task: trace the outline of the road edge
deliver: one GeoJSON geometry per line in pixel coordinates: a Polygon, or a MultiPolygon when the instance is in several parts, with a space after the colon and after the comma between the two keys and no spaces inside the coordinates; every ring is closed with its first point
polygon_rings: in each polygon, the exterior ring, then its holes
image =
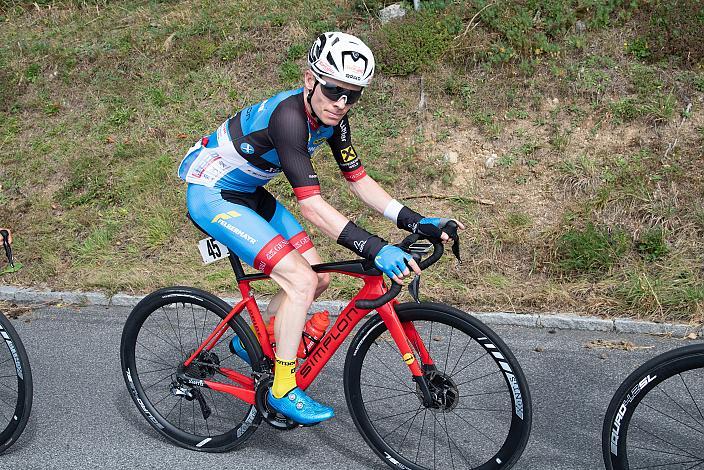
{"type": "MultiPolygon", "coordinates": [[[[540,314],[500,312],[469,312],[488,324],[570,330],[579,330],[680,336],[684,337],[693,333],[701,337],[704,333],[704,325],[698,325],[671,323],[661,323],[625,318],[606,319],[598,317],[564,313],[544,313],[540,314]]],[[[111,296],[98,292],[70,292],[39,290],[8,286],[0,286],[0,301],[13,302],[21,304],[32,304],[115,307],[134,307],[144,296],[119,293],[111,296]]],[[[337,301],[320,301],[313,304],[312,310],[328,310],[333,317],[340,313],[345,304],[337,301]]],[[[240,300],[239,298],[223,298],[227,302],[233,304],[240,300]]],[[[266,306],[266,301],[260,303],[266,306]]]]}

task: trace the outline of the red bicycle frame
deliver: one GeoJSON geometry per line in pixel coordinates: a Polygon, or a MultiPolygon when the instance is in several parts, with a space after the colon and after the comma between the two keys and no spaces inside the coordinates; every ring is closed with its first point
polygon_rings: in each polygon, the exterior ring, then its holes
{"type": "MultiPolygon", "coordinates": [[[[327,267],[320,265],[314,268],[318,272],[333,272],[356,277],[364,280],[364,285],[340,313],[337,319],[310,354],[300,365],[296,374],[297,386],[304,390],[313,382],[320,372],[354,328],[371,310],[358,309],[355,304],[358,300],[378,298],[387,291],[381,275],[371,275],[341,270],[333,266],[327,267]]],[[[184,364],[187,368],[203,350],[210,351],[218,342],[230,327],[228,322],[246,308],[249,314],[264,355],[274,363],[274,350],[263,319],[255,299],[251,294],[250,282],[269,279],[265,274],[238,276],[238,284],[242,298],[187,360],[184,364]]],[[[416,377],[423,377],[423,372],[414,352],[418,353],[423,364],[433,363],[424,344],[412,323],[401,324],[394,308],[398,302],[394,299],[376,309],[389,331],[412,375],[416,377]]],[[[255,382],[251,377],[231,369],[220,367],[219,372],[238,385],[233,385],[207,380],[202,381],[204,385],[211,389],[231,394],[251,404],[255,404],[255,382]]]]}

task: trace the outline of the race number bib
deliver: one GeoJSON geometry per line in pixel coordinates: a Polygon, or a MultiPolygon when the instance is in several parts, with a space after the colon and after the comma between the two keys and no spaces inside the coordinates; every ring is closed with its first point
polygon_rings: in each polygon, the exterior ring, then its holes
{"type": "Polygon", "coordinates": [[[223,244],[212,238],[207,238],[199,241],[198,247],[203,260],[204,264],[209,264],[229,256],[229,249],[223,244]]]}

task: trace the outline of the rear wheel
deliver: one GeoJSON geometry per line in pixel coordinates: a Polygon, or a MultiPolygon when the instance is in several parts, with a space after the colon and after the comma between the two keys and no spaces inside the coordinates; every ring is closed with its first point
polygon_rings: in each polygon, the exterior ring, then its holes
{"type": "Polygon", "coordinates": [[[255,372],[259,372],[262,353],[255,336],[243,318],[236,316],[228,323],[229,328],[210,351],[203,351],[188,368],[183,368],[184,363],[232,309],[229,305],[212,294],[188,287],[173,287],[159,290],[144,298],[132,311],[124,327],[121,344],[121,360],[124,378],[131,395],[142,414],[155,429],[178,445],[194,450],[217,452],[227,451],[239,445],[251,436],[262,419],[255,407],[230,394],[185,382],[181,379],[184,373],[193,378],[234,385],[220,370],[225,367],[250,377],[255,372]],[[239,337],[252,361],[253,367],[231,351],[229,345],[235,334],[239,337]]]}
{"type": "Polygon", "coordinates": [[[602,448],[607,470],[624,470],[641,468],[672,469],[704,469],[704,345],[697,344],[676,349],[651,359],[631,374],[622,384],[612,399],[607,411],[602,432],[602,448]]]}
{"type": "Polygon", "coordinates": [[[33,395],[33,387],[31,370],[28,357],[19,336],[9,320],[0,311],[0,449],[0,454],[16,442],[26,426],[31,410],[33,395]]]}
{"type": "MultiPolygon", "coordinates": [[[[345,390],[348,406],[355,423],[369,445],[386,463],[395,468],[426,469],[508,469],[518,460],[528,440],[532,421],[531,402],[527,383],[519,365],[508,347],[485,325],[462,311],[441,304],[422,303],[397,305],[396,310],[402,324],[412,323],[435,364],[422,364],[434,401],[432,406],[424,406],[421,394],[385,325],[378,315],[370,319],[356,335],[349,349],[345,367],[345,390]]],[[[420,359],[417,349],[415,358],[420,359]]]]}

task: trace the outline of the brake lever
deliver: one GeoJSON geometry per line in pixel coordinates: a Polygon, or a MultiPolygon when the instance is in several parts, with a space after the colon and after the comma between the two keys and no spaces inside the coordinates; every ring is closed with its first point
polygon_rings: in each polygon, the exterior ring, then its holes
{"type": "MultiPolygon", "coordinates": [[[[408,289],[410,294],[416,303],[420,303],[419,296],[419,292],[420,276],[418,273],[409,284],[408,289]]],[[[416,263],[420,263],[421,259],[422,258],[420,254],[416,252],[412,252],[411,254],[416,263]]]]}
{"type": "Polygon", "coordinates": [[[9,264],[12,268],[16,268],[15,267],[12,250],[11,246],[9,242],[9,231],[2,229],[4,230],[0,230],[0,236],[2,237],[2,241],[3,245],[9,264]]]}
{"type": "Polygon", "coordinates": [[[460,252],[460,248],[458,228],[458,224],[454,221],[450,219],[442,229],[453,241],[452,252],[456,258],[461,264],[460,252]]]}

